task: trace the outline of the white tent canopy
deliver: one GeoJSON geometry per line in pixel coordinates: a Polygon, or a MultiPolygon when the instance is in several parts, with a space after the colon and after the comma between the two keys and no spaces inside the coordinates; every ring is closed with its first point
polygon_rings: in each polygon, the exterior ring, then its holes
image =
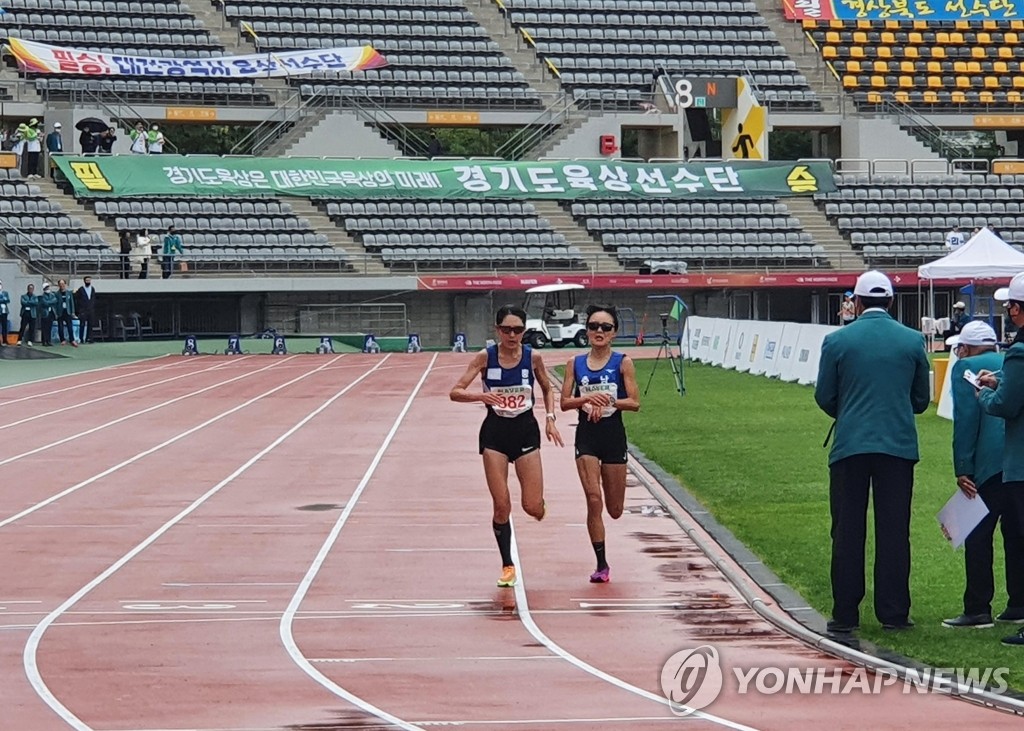
{"type": "Polygon", "coordinates": [[[985,227],[978,234],[943,258],[920,266],[918,270],[919,277],[926,279],[965,279],[1010,278],[1024,270],[1024,253],[1015,249],[985,227]]]}

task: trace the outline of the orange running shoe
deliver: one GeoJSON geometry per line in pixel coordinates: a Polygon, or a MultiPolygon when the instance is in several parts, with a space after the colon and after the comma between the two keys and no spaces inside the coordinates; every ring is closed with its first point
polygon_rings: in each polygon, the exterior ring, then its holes
{"type": "Polygon", "coordinates": [[[503,566],[502,573],[497,583],[497,586],[502,587],[513,587],[516,583],[517,579],[516,568],[513,566],[503,566]]]}

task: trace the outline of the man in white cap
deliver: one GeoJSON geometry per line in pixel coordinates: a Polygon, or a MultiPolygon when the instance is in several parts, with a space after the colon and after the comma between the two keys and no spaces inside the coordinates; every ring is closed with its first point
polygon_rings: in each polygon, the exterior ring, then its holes
{"type": "Polygon", "coordinates": [[[895,321],[887,312],[894,296],[890,279],[880,271],[867,271],[859,277],[853,290],[857,320],[852,324],[826,336],[823,343],[814,398],[821,409],[834,418],[835,440],[829,456],[832,553],[831,568],[833,610],[828,633],[844,635],[859,629],[859,606],[865,594],[865,565],[866,516],[869,491],[873,496],[876,544],[874,574],[874,612],[885,630],[911,629],[909,585],[910,561],[909,527],[915,463],[920,459],[914,415],[924,412],[929,404],[929,366],[921,334],[895,321]]]}
{"type": "MultiPolygon", "coordinates": [[[[979,373],[980,389],[978,395],[980,406],[987,413],[1003,419],[1005,423],[1005,437],[1002,461],[1002,476],[1008,504],[1003,517],[1008,529],[1015,528],[1018,533],[1024,532],[1024,272],[1011,279],[1009,286],[996,291],[995,298],[1004,303],[1007,313],[1018,328],[1017,336],[1005,355],[1001,371],[993,372],[985,370],[979,373]]],[[[1003,639],[1002,644],[1024,647],[1024,629],[1014,635],[1003,639]]],[[[1009,609],[1001,616],[1008,621],[1024,623],[1024,613],[1017,611],[1010,613],[1009,609]]],[[[1022,607],[1010,607],[1018,611],[1022,607]]]]}
{"type": "Polygon", "coordinates": [[[992,327],[981,321],[972,321],[964,326],[960,334],[949,338],[946,343],[954,348],[958,359],[951,372],[953,405],[953,463],[959,489],[970,499],[982,499],[989,513],[965,540],[966,586],[963,599],[963,615],[942,621],[944,626],[954,628],[985,628],[993,626],[991,607],[994,594],[993,561],[993,535],[998,521],[1001,525],[1004,544],[1006,585],[1009,598],[1007,609],[998,616],[1001,621],[1024,621],[1024,535],[1017,528],[1012,509],[1008,512],[1011,497],[1002,480],[1004,440],[1004,421],[982,411],[974,385],[964,378],[966,373],[995,372],[1002,368],[1003,356],[996,351],[997,336],[992,327]]]}
{"type": "Polygon", "coordinates": [[[47,135],[45,140],[49,161],[50,178],[54,178],[56,167],[53,157],[55,155],[59,155],[63,153],[62,125],[59,121],[53,124],[53,130],[47,135]]]}

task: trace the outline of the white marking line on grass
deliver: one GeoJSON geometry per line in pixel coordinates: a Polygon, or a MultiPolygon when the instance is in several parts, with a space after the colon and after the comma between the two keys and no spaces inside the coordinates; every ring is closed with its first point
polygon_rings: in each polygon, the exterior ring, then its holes
{"type": "MultiPolygon", "coordinates": [[[[10,463],[94,433],[139,416],[243,379],[275,367],[285,361],[278,361],[262,368],[242,374],[129,414],[31,450],[0,460],[0,467],[10,463]]],[[[218,420],[238,409],[242,408],[274,392],[275,388],[203,423],[196,427],[137,455],[59,494],[58,497],[62,497],[133,462],[166,446],[181,438],[218,420]]],[[[48,502],[43,502],[11,518],[0,521],[0,528],[19,518],[31,513],[48,502]]],[[[281,388],[295,381],[290,381],[277,388],[281,388]]]]}
{"type": "MultiPolygon", "coordinates": [[[[614,686],[664,706],[671,707],[668,699],[633,685],[590,664],[570,653],[552,640],[541,630],[534,620],[529,607],[523,574],[523,565],[518,552],[518,547],[513,528],[511,547],[514,564],[518,567],[518,580],[514,588],[518,615],[523,625],[532,636],[552,652],[576,667],[614,686]]],[[[751,727],[694,709],[688,718],[698,718],[739,731],[757,731],[751,727]]]]}
{"type": "Polygon", "coordinates": [[[47,412],[40,413],[14,422],[0,425],[0,431],[27,423],[32,421],[90,405],[110,399],[118,398],[125,395],[148,389],[178,380],[221,368],[226,364],[222,363],[196,371],[191,371],[168,378],[148,383],[125,390],[119,391],[79,403],[66,406],[47,412]]]}
{"type": "MultiPolygon", "coordinates": [[[[79,371],[8,385],[0,386],[0,391],[51,381],[68,377],[127,367],[149,360],[156,360],[168,357],[167,354],[150,359],[142,359],[128,363],[111,365],[98,368],[79,371]]],[[[167,363],[156,367],[137,370],[113,377],[75,385],[53,391],[49,391],[44,394],[36,394],[7,401],[0,402],[0,405],[7,405],[38,397],[60,393],[95,384],[115,380],[137,374],[166,369],[176,365],[173,363],[167,363]]]]}
{"type": "MultiPolygon", "coordinates": [[[[37,654],[40,642],[46,631],[61,615],[158,539],[295,433],[339,398],[373,373],[379,364],[351,382],[295,424],[183,510],[57,607],[36,625],[29,637],[23,655],[23,666],[32,687],[40,697],[60,718],[77,731],[93,731],[91,727],[76,716],[58,700],[43,680],[39,671],[37,654]]],[[[298,377],[274,389],[275,391],[312,375],[333,362],[336,358],[321,366],[298,377]]]]}
{"type": "Polygon", "coordinates": [[[406,731],[417,731],[418,727],[408,723],[361,699],[334,682],[312,665],[297,646],[293,634],[293,622],[300,606],[350,515],[382,459],[438,357],[435,353],[393,424],[371,462],[300,584],[280,620],[279,633],[284,646],[293,660],[304,672],[329,691],[367,712],[406,731]]]}

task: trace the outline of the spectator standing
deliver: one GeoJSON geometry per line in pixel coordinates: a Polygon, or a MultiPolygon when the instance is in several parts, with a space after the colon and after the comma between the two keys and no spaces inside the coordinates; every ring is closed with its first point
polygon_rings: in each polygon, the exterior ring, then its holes
{"type": "Polygon", "coordinates": [[[851,291],[847,291],[844,296],[838,315],[843,326],[849,325],[856,320],[856,314],[855,305],[853,299],[854,293],[851,291]]]}
{"type": "Polygon", "coordinates": [[[169,279],[173,273],[174,261],[175,254],[179,255],[184,253],[181,238],[173,225],[168,227],[168,231],[163,240],[162,259],[163,279],[169,279]]]}
{"type": "Polygon", "coordinates": [[[432,158],[444,155],[443,143],[437,138],[436,133],[431,132],[428,143],[428,155],[432,158]]]}
{"type": "Polygon", "coordinates": [[[23,124],[19,126],[19,132],[22,138],[25,142],[25,165],[26,177],[34,179],[39,177],[39,159],[41,151],[41,145],[39,137],[39,123],[36,118],[32,118],[27,124],[23,124]]]}
{"type": "Polygon", "coordinates": [[[57,318],[57,295],[52,292],[50,283],[44,283],[42,293],[38,299],[41,322],[41,343],[45,346],[52,346],[52,337],[53,325],[57,318]]]}
{"type": "Polygon", "coordinates": [[[954,250],[965,243],[965,239],[964,235],[960,230],[960,226],[953,226],[952,230],[946,236],[945,244],[947,249],[954,250]]]}
{"type": "Polygon", "coordinates": [[[79,138],[79,142],[83,155],[91,155],[95,153],[97,148],[97,144],[96,135],[88,129],[84,129],[79,138]]]}
{"type": "MultiPolygon", "coordinates": [[[[1012,278],[1009,286],[995,291],[995,299],[1001,301],[1018,329],[1016,338],[1005,354],[1001,372],[982,371],[978,375],[982,386],[978,394],[979,403],[986,413],[1003,419],[1005,424],[1005,437],[1002,460],[1003,487],[1007,492],[1007,504],[1003,519],[1014,521],[1018,532],[1024,531],[1024,272],[1012,278]]],[[[1009,607],[998,619],[1019,623],[1024,622],[1024,607],[1009,607]]],[[[1024,647],[1024,629],[1016,634],[1002,639],[1004,645],[1024,647]]]]}
{"type": "Polygon", "coordinates": [[[130,151],[133,154],[147,154],[147,135],[144,126],[142,122],[137,122],[135,127],[129,134],[131,140],[130,151]]]}
{"type": "Polygon", "coordinates": [[[129,279],[131,272],[131,257],[133,246],[133,238],[131,232],[124,230],[119,233],[119,247],[121,270],[120,275],[120,279],[129,279]]]}
{"type": "Polygon", "coordinates": [[[65,345],[65,325],[67,330],[67,340],[73,347],[77,347],[77,342],[75,341],[72,321],[75,316],[75,301],[73,293],[67,287],[67,282],[61,278],[58,282],[57,306],[58,333],[61,345],[65,345]]]}
{"type": "Polygon", "coordinates": [[[59,121],[53,124],[53,131],[47,135],[45,141],[49,158],[49,169],[51,179],[55,176],[56,165],[53,159],[53,155],[58,155],[63,153],[62,125],[59,121]]]}
{"type": "Polygon", "coordinates": [[[0,281],[0,347],[8,345],[9,327],[10,297],[8,292],[4,289],[2,281],[0,281]]]}
{"type": "Polygon", "coordinates": [[[79,343],[93,343],[92,336],[93,325],[95,318],[95,299],[96,293],[92,285],[90,276],[85,276],[82,284],[75,293],[75,306],[80,324],[79,343]]]}
{"type": "Polygon", "coordinates": [[[910,515],[915,463],[920,459],[914,415],[925,411],[929,403],[929,365],[920,333],[901,325],[887,313],[894,295],[890,279],[880,271],[867,271],[858,278],[854,290],[857,321],[825,337],[822,347],[815,394],[817,405],[834,420],[835,439],[829,456],[832,553],[831,572],[833,610],[828,633],[847,634],[859,628],[859,606],[865,594],[866,515],[869,492],[873,497],[875,526],[874,611],[884,630],[911,629],[909,580],[910,570],[910,515]]]}
{"type": "Polygon", "coordinates": [[[35,294],[34,285],[28,284],[26,293],[20,297],[20,311],[19,346],[24,345],[31,347],[35,334],[35,321],[38,314],[39,303],[38,298],[35,294]]]}
{"type": "Polygon", "coordinates": [[[97,147],[99,154],[106,155],[112,154],[112,146],[117,139],[113,129],[108,129],[97,136],[97,147]]]}
{"type": "Polygon", "coordinates": [[[147,134],[147,145],[149,154],[162,154],[165,142],[165,138],[163,134],[159,129],[158,124],[153,124],[147,134]]]}
{"type": "Polygon", "coordinates": [[[943,625],[952,628],[984,628],[993,626],[992,605],[995,590],[993,572],[993,537],[997,522],[1001,527],[1005,557],[1005,576],[1009,608],[999,616],[1004,622],[1011,614],[1018,619],[1024,619],[1024,534],[1019,530],[1013,510],[1008,510],[1012,496],[1002,480],[1005,433],[1003,420],[983,411],[974,386],[964,378],[965,372],[1000,371],[1004,356],[996,351],[997,335],[989,325],[980,321],[972,321],[965,326],[960,334],[950,339],[958,357],[951,374],[953,409],[953,465],[958,487],[970,500],[981,499],[989,512],[965,540],[966,587],[963,597],[963,615],[943,621],[943,625]]]}
{"type": "Polygon", "coordinates": [[[148,235],[147,229],[139,232],[136,237],[132,255],[134,261],[139,264],[140,270],[138,279],[147,279],[148,275],[149,263],[154,254],[151,239],[148,235]]]}

